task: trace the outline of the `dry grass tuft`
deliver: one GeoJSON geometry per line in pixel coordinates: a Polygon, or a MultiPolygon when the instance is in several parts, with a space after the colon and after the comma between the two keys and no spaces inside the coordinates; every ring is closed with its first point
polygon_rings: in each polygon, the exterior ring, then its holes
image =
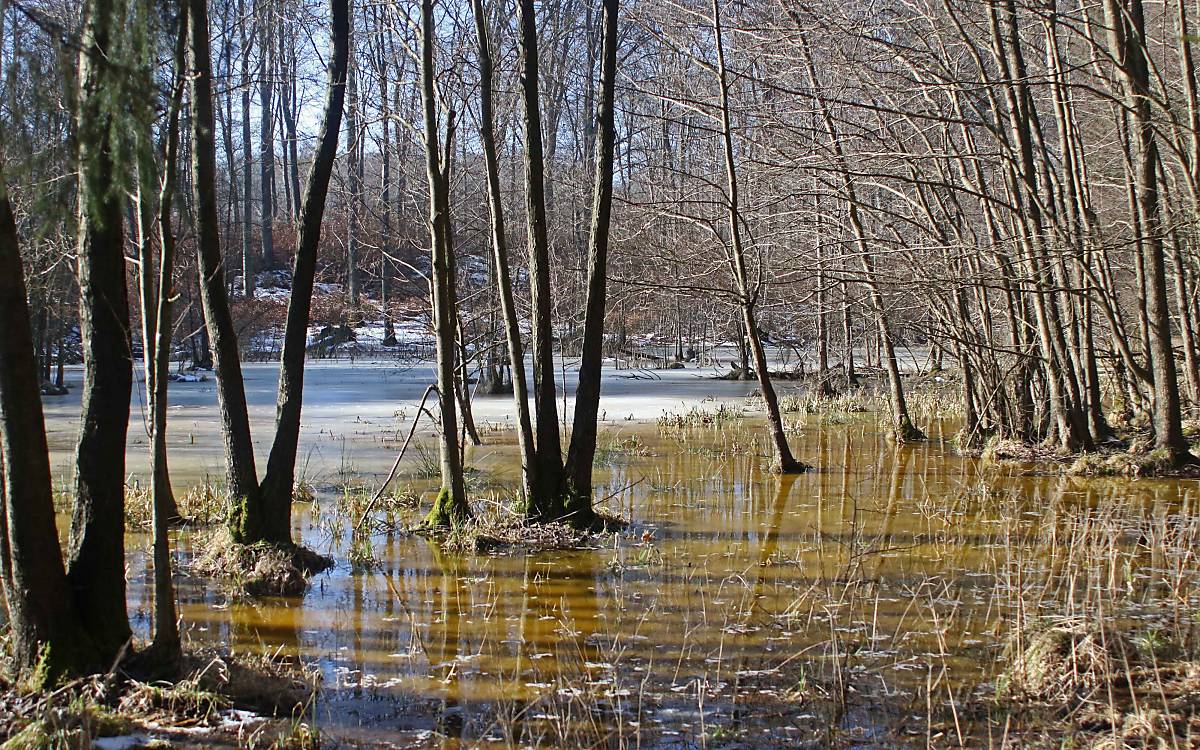
{"type": "MultiPolygon", "coordinates": [[[[225,517],[225,496],[210,483],[206,481],[200,484],[189,487],[182,495],[176,495],[176,503],[183,522],[187,525],[205,527],[214,525],[223,521],[225,517]]],[[[152,493],[150,488],[141,486],[137,481],[126,486],[125,501],[126,527],[131,530],[149,530],[152,525],[152,493]]]]}
{"type": "Polygon", "coordinates": [[[461,553],[481,553],[505,550],[516,551],[584,549],[593,549],[599,546],[598,536],[619,532],[627,526],[627,521],[598,511],[596,522],[590,529],[580,530],[565,522],[529,523],[509,505],[493,502],[487,504],[484,511],[475,515],[463,525],[449,531],[441,542],[444,549],[461,553]]]}
{"type": "Polygon", "coordinates": [[[1089,696],[1110,683],[1115,675],[1123,673],[1129,660],[1136,659],[1136,649],[1117,631],[1096,626],[1094,622],[1081,618],[1064,618],[1042,623],[1015,634],[1009,643],[1004,661],[1010,665],[1000,679],[1001,693],[1008,698],[1067,705],[1085,696],[1089,696]]]}
{"type": "Polygon", "coordinates": [[[1061,747],[1061,737],[1074,737],[1073,747],[1104,748],[1200,748],[1200,662],[1181,657],[1171,660],[1166,654],[1183,654],[1171,644],[1161,644],[1161,634],[1155,631],[1133,634],[1108,626],[1101,628],[1091,619],[1081,617],[1040,624],[1012,638],[1004,658],[1012,664],[998,679],[996,694],[1003,717],[1019,716],[1018,724],[1027,727],[1014,746],[1061,747]]]}
{"type": "Polygon", "coordinates": [[[244,545],[234,542],[227,531],[223,529],[214,533],[193,568],[201,574],[228,580],[244,594],[255,596],[271,595],[284,596],[300,596],[306,590],[309,577],[332,567],[332,559],[300,545],[283,546],[265,543],[244,545]]]}
{"type": "MultiPolygon", "coordinates": [[[[302,721],[311,706],[320,674],[265,655],[228,654],[205,650],[186,653],[176,673],[187,675],[174,681],[144,682],[128,674],[139,672],[132,660],[120,671],[71,681],[50,692],[29,688],[23,681],[8,679],[13,670],[7,668],[0,680],[0,746],[6,750],[62,750],[93,747],[98,739],[175,730],[203,730],[202,734],[188,735],[207,745],[210,739],[231,747],[236,738],[226,737],[228,711],[233,708],[248,709],[259,717],[285,720],[285,730],[257,747],[315,748],[315,735],[302,721]]],[[[150,746],[171,746],[152,739],[150,746]]]]}

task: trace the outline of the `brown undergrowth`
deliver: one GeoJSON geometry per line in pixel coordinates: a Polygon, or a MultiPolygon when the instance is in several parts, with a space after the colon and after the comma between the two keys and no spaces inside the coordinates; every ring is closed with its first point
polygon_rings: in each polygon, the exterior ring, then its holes
{"type": "Polygon", "coordinates": [[[237,591],[252,596],[298,596],[304,594],[310,577],[331,567],[335,563],[332,559],[301,545],[280,545],[265,543],[245,545],[234,542],[226,529],[220,529],[214,533],[192,568],[200,574],[229,581],[237,591]]]}
{"type": "Polygon", "coordinates": [[[259,655],[233,654],[201,649],[186,652],[175,679],[167,682],[142,674],[135,657],[107,674],[73,680],[48,691],[34,690],[35,675],[15,670],[7,658],[0,679],[0,747],[5,750],[91,749],[97,740],[107,737],[127,737],[129,747],[228,746],[302,750],[317,747],[317,734],[306,720],[320,680],[318,674],[293,663],[259,655]]]}
{"type": "Polygon", "coordinates": [[[1063,618],[1037,624],[1011,637],[1004,659],[1009,665],[996,682],[996,708],[1010,717],[1010,746],[1034,747],[1115,748],[1200,748],[1200,662],[1175,648],[1156,631],[1123,630],[1111,625],[1101,626],[1089,618],[1063,618]],[[1066,746],[1063,737],[1072,738],[1066,746]]]}
{"type": "MultiPolygon", "coordinates": [[[[1095,451],[1071,454],[1046,443],[1032,443],[1010,438],[991,437],[979,451],[960,449],[961,455],[978,455],[983,461],[1002,467],[1012,468],[1022,473],[1061,475],[1084,477],[1169,478],[1200,478],[1200,462],[1177,463],[1163,451],[1150,449],[1147,436],[1143,434],[1126,434],[1095,451]]],[[[1195,455],[1199,450],[1193,445],[1192,451],[1195,455]]]]}
{"type": "Polygon", "coordinates": [[[444,550],[461,553],[483,553],[501,551],[530,551],[580,549],[594,549],[599,546],[603,537],[619,532],[627,527],[628,522],[616,516],[597,510],[594,522],[586,528],[580,529],[564,521],[533,523],[526,520],[513,505],[492,498],[484,503],[481,510],[460,526],[447,529],[416,529],[421,533],[436,537],[444,550]]]}

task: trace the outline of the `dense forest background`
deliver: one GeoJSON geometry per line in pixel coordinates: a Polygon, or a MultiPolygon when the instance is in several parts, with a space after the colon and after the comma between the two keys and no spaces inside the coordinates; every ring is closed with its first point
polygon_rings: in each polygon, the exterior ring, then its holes
{"type": "MultiPolygon", "coordinates": [[[[1196,91],[1189,3],[1014,3],[719,4],[726,61],[719,70],[711,6],[681,3],[627,4],[620,33],[607,333],[617,349],[629,337],[654,336],[666,355],[697,353],[702,343],[742,338],[741,302],[755,306],[757,325],[772,344],[809,353],[809,369],[837,364],[852,373],[845,340],[869,344],[866,351],[931,345],[937,361],[958,361],[972,408],[967,430],[981,436],[998,431],[1077,449],[1106,437],[1105,397],[1124,419],[1150,410],[1155,346],[1179,363],[1158,380],[1179,381],[1180,400],[1161,393],[1156,401],[1194,403],[1200,388],[1195,342],[1196,91]],[[731,264],[723,138],[732,142],[747,277],[744,291],[731,264]]],[[[278,349],[302,195],[320,122],[328,12],[319,4],[212,3],[211,15],[218,214],[224,273],[245,355],[269,356],[278,349]]],[[[345,114],[318,255],[314,326],[375,324],[379,344],[394,342],[396,322],[422,318],[429,262],[416,10],[400,3],[353,7],[345,114]]],[[[5,18],[5,170],[20,230],[41,366],[51,381],[59,349],[77,358],[76,289],[70,262],[75,233],[74,125],[78,7],[10,2],[5,18]]],[[[542,125],[554,314],[564,350],[576,349],[582,332],[600,52],[599,9],[586,2],[539,5],[542,125]]],[[[445,148],[464,340],[474,350],[502,340],[479,125],[478,53],[468,4],[440,4],[436,11],[438,109],[455,131],[445,148]]],[[[124,190],[136,192],[135,140],[160,141],[170,84],[172,9],[120,7],[117,14],[145,13],[144,37],[126,43],[153,56],[153,73],[124,81],[112,118],[126,150],[124,190]]],[[[497,2],[483,9],[494,40],[495,133],[503,201],[515,211],[524,201],[522,114],[513,9],[497,2]]],[[[205,361],[187,169],[175,183],[180,223],[174,337],[198,361],[205,361]]],[[[524,254],[512,254],[516,287],[527,284],[524,254]]],[[[509,245],[524,245],[524,222],[508,221],[509,245]]],[[[527,295],[516,295],[528,320],[527,295]]]]}

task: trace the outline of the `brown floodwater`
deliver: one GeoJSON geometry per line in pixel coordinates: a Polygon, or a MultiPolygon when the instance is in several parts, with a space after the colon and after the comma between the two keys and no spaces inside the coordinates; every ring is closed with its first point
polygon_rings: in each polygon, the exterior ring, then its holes
{"type": "MultiPolygon", "coordinates": [[[[338,560],[300,599],[231,597],[226,585],[187,574],[187,565],[206,532],[184,529],[176,537],[181,620],[188,641],[300,660],[324,677],[312,716],[320,729],[348,744],[412,747],[702,748],[958,746],[1003,731],[1002,719],[981,715],[973,698],[1003,669],[1014,623],[1061,617],[1113,617],[1172,634],[1194,631],[1200,616],[1198,481],[1068,478],[959,456],[953,447],[954,419],[922,418],[931,440],[898,447],[887,440],[872,414],[790,416],[792,449],[815,470],[792,478],[763,472],[767,444],[761,422],[752,416],[715,428],[659,429],[652,414],[694,406],[696,386],[676,380],[680,405],[648,408],[629,399],[610,411],[637,419],[605,423],[596,476],[604,509],[631,522],[621,534],[596,537],[590,549],[452,554],[403,526],[420,518],[415,510],[370,534],[371,567],[351,564],[352,522],[340,501],[345,485],[374,488],[385,474],[407,429],[395,392],[361,390],[387,375],[314,370],[334,392],[306,414],[300,473],[316,488],[317,502],[295,506],[296,538],[338,560]]],[[[171,458],[176,490],[223,475],[211,390],[201,386],[172,412],[171,458]]],[[[468,450],[473,496],[480,511],[506,499],[520,469],[511,430],[484,429],[485,445],[468,450]]],[[[138,633],[148,634],[152,602],[147,535],[129,532],[129,605],[138,633]]],[[[54,462],[60,478],[68,469],[72,406],[67,402],[48,410],[54,462]]],[[[273,378],[249,373],[258,440],[266,438],[273,378]]],[[[404,462],[396,484],[422,491],[430,488],[417,455],[404,462]]],[[[504,425],[505,399],[481,405],[482,423],[504,425]]],[[[742,405],[747,386],[706,383],[704,389],[726,388],[722,402],[742,405]]],[[[144,468],[144,438],[133,431],[130,456],[134,473],[144,468]]],[[[401,372],[395,388],[414,389],[401,372]]]]}
{"type": "MultiPolygon", "coordinates": [[[[809,417],[792,436],[796,453],[817,468],[793,479],[763,473],[761,427],[753,422],[663,434],[653,425],[609,425],[598,478],[606,509],[631,521],[629,529],[583,550],[454,555],[398,526],[372,534],[373,570],[349,564],[350,520],[336,512],[336,483],[320,486],[316,506],[298,506],[296,532],[307,544],[339,560],[301,599],[232,599],[220,584],[184,575],[179,579],[180,613],[190,640],[295,657],[319,669],[325,679],[316,710],[317,724],[337,737],[417,746],[692,747],[835,745],[879,748],[980,735],[985,724],[964,708],[972,691],[995,675],[1008,630],[1019,617],[1087,614],[1097,602],[1168,629],[1200,611],[1186,539],[1150,544],[1145,540],[1186,530],[1195,542],[1196,481],[1073,480],[1058,476],[1031,476],[957,456],[949,442],[953,421],[928,422],[931,441],[897,448],[883,437],[869,415],[833,420],[809,417]]],[[[477,485],[510,486],[517,471],[511,433],[495,432],[469,454],[477,485]]],[[[140,628],[146,629],[151,605],[143,536],[132,536],[130,604],[140,628]]],[[[348,436],[341,448],[346,465],[382,451],[378,436],[348,436]]],[[[186,562],[196,534],[182,533],[177,554],[186,562]]],[[[426,488],[430,482],[402,475],[400,482],[426,488]]]]}

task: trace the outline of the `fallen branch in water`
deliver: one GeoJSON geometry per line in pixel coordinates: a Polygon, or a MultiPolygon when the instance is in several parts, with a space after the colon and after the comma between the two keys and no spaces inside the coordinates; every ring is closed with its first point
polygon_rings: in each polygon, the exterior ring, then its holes
{"type": "MultiPolygon", "coordinates": [[[[372,497],[356,525],[354,531],[356,535],[360,531],[362,525],[369,516],[378,500],[380,499],[387,487],[394,478],[403,457],[415,433],[422,412],[428,414],[426,403],[431,393],[438,393],[437,385],[429,385],[425,391],[419,406],[410,430],[388,475],[383,483],[372,497]]],[[[433,419],[432,414],[429,419],[433,419]]]]}

